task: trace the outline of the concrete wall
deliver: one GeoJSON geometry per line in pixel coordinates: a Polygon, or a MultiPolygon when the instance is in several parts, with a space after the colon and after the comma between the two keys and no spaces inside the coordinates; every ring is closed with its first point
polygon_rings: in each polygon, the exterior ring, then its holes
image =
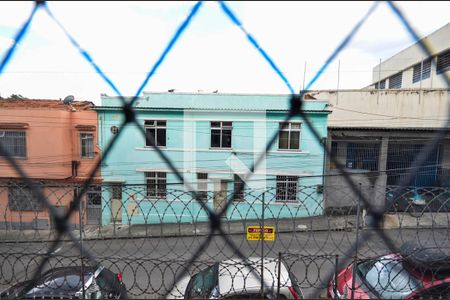
{"type": "Polygon", "coordinates": [[[332,112],[329,116],[328,123],[328,127],[365,128],[438,128],[443,127],[448,116],[450,101],[450,94],[448,89],[434,89],[414,90],[409,90],[338,90],[311,91],[309,94],[317,98],[328,100],[330,105],[329,108],[332,112]]]}

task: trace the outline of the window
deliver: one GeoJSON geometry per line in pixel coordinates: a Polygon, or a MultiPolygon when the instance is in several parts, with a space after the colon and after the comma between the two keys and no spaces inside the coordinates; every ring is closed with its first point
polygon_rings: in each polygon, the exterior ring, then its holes
{"type": "Polygon", "coordinates": [[[146,142],[146,146],[152,146],[152,141],[155,146],[165,147],[166,145],[166,121],[146,120],[145,122],[146,142]]]}
{"type": "Polygon", "coordinates": [[[373,171],[378,170],[379,150],[379,143],[347,143],[347,152],[346,167],[350,169],[355,169],[368,170],[373,171]]]}
{"type": "Polygon", "coordinates": [[[166,173],[164,172],[146,172],[145,174],[147,186],[147,197],[152,198],[158,198],[165,199],[167,194],[166,187],[166,173]]]}
{"type": "Polygon", "coordinates": [[[431,59],[427,59],[427,60],[421,62],[421,63],[414,65],[413,70],[413,83],[429,78],[431,73],[431,59]]]}
{"type": "Polygon", "coordinates": [[[197,181],[198,189],[197,187],[198,192],[197,193],[199,200],[206,201],[208,200],[208,189],[207,185],[208,174],[206,173],[197,173],[197,181]]]}
{"type": "Polygon", "coordinates": [[[244,201],[244,194],[245,184],[243,184],[243,180],[242,179],[239,175],[235,174],[234,175],[234,186],[233,201],[240,202],[244,201]],[[239,187],[243,187],[240,189],[239,191],[239,187]]]}
{"type": "Polygon", "coordinates": [[[279,123],[279,149],[286,150],[299,150],[300,148],[300,123],[291,123],[285,124],[285,126],[283,129],[283,123],[279,123]]]}
{"type": "Polygon", "coordinates": [[[81,155],[82,158],[93,158],[94,156],[93,138],[93,134],[91,133],[80,133],[81,155]]]}
{"type": "Polygon", "coordinates": [[[25,131],[12,131],[0,130],[0,142],[9,154],[16,158],[26,158],[27,153],[26,144],[26,136],[25,131]]]}
{"type": "Polygon", "coordinates": [[[113,184],[112,187],[111,196],[112,194],[112,199],[122,199],[122,185],[120,184],[113,184]]]}
{"type": "Polygon", "coordinates": [[[385,89],[386,84],[386,80],[385,79],[383,80],[375,83],[375,89],[385,89]]]}
{"type": "Polygon", "coordinates": [[[232,122],[211,122],[211,148],[231,148],[232,142],[231,144],[232,132],[232,122]]]}
{"type": "Polygon", "coordinates": [[[32,195],[32,190],[29,186],[23,185],[15,185],[9,187],[8,196],[9,202],[9,206],[10,210],[15,211],[42,211],[42,206],[38,199],[32,195]]]}
{"type": "Polygon", "coordinates": [[[276,179],[276,201],[281,202],[297,202],[298,177],[296,176],[277,176],[276,179]]]}
{"type": "Polygon", "coordinates": [[[440,74],[450,70],[450,50],[447,51],[437,56],[436,73],[436,74],[440,74]]]}
{"type": "Polygon", "coordinates": [[[389,89],[392,89],[401,88],[402,84],[402,72],[398,73],[389,77],[389,89]]]}

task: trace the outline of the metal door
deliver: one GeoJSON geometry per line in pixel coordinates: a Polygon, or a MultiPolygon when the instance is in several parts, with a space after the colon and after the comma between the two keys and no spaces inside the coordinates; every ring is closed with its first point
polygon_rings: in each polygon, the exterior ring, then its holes
{"type": "Polygon", "coordinates": [[[215,183],[214,200],[214,207],[215,211],[219,211],[224,207],[227,200],[227,181],[223,180],[219,180],[219,181],[215,183]]]}
{"type": "Polygon", "coordinates": [[[100,225],[101,223],[102,210],[101,199],[102,199],[101,194],[101,188],[100,186],[96,186],[89,189],[86,194],[86,224],[95,225],[100,225]]]}

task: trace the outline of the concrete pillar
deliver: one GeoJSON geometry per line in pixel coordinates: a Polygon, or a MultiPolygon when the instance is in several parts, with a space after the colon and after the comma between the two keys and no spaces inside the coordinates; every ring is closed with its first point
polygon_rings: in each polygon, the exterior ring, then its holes
{"type": "Polygon", "coordinates": [[[389,136],[381,137],[381,141],[379,155],[378,166],[379,174],[374,182],[374,198],[373,205],[375,209],[384,210],[385,206],[387,178],[386,170],[387,166],[388,148],[389,140],[389,136]]]}

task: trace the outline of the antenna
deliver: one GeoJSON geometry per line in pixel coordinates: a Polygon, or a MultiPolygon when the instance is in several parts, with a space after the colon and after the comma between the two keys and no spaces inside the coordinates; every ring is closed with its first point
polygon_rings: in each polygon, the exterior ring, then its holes
{"type": "Polygon", "coordinates": [[[73,99],[75,99],[73,95],[69,95],[65,97],[63,101],[64,104],[69,104],[75,100],[73,99]]]}

